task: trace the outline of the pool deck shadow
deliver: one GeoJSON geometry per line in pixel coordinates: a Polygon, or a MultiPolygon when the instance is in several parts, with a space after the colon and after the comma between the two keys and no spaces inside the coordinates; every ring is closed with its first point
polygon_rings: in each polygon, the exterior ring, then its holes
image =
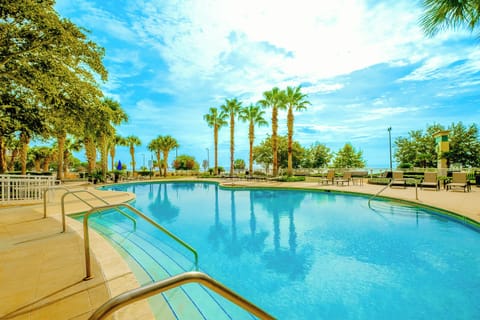
{"type": "MultiPolygon", "coordinates": [[[[19,205],[0,206],[0,302],[0,319],[88,319],[91,313],[110,298],[130,289],[139,287],[135,277],[123,259],[104,239],[94,232],[90,233],[93,273],[95,277],[91,280],[83,281],[85,274],[83,231],[81,223],[70,218],[66,218],[67,226],[66,232],[62,233],[60,200],[64,191],[55,191],[48,194],[47,217],[43,219],[43,203],[19,205]]],[[[382,196],[394,198],[451,211],[480,222],[480,188],[472,186],[471,192],[440,191],[416,189],[411,187],[405,189],[387,188],[382,192],[382,196]]],[[[360,185],[321,185],[317,181],[291,182],[287,183],[270,181],[216,180],[225,187],[250,187],[316,189],[320,190],[359,193],[371,196],[381,190],[384,186],[364,184],[360,185]]],[[[115,313],[116,319],[154,319],[146,301],[140,301],[115,313]]],[[[125,192],[102,191],[96,190],[89,186],[71,186],[71,188],[84,188],[104,198],[110,203],[121,203],[133,199],[133,195],[125,192]]],[[[66,202],[66,214],[86,211],[90,208],[74,197],[67,197],[66,202]]],[[[192,178],[183,180],[192,182],[192,178]]]]}

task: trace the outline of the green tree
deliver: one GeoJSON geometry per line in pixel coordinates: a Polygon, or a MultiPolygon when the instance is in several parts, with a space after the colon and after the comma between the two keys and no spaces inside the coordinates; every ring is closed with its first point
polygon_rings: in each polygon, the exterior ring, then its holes
{"type": "Polygon", "coordinates": [[[394,155],[399,167],[436,167],[438,157],[436,147],[436,143],[433,134],[444,129],[443,127],[435,123],[434,125],[428,126],[425,133],[421,130],[413,130],[409,132],[409,137],[406,138],[402,137],[397,137],[395,140],[396,150],[394,155]]]}
{"type": "Polygon", "coordinates": [[[309,168],[317,168],[326,167],[330,162],[332,158],[332,154],[330,148],[323,144],[316,142],[308,148],[306,150],[304,159],[302,163],[302,167],[309,168]]]}
{"type": "Polygon", "coordinates": [[[217,108],[210,108],[208,113],[203,116],[204,120],[207,122],[208,126],[213,128],[214,136],[214,175],[218,175],[218,130],[227,124],[226,119],[227,115],[225,113],[217,111],[217,108]]]}
{"type": "Polygon", "coordinates": [[[132,172],[134,175],[135,171],[135,164],[136,166],[135,157],[135,147],[141,145],[141,141],[137,136],[133,135],[130,135],[125,138],[125,140],[126,142],[129,147],[129,151],[131,156],[132,162],[131,160],[132,168],[132,172]]]}
{"type": "Polygon", "coordinates": [[[158,170],[160,176],[161,174],[161,169],[162,165],[161,156],[162,149],[161,148],[161,144],[160,139],[161,141],[161,136],[158,136],[158,137],[150,141],[150,142],[148,145],[148,149],[153,152],[155,152],[156,158],[156,163],[158,167],[158,170]]]}
{"type": "Polygon", "coordinates": [[[467,128],[461,121],[456,124],[453,122],[449,128],[449,146],[450,151],[445,156],[447,159],[449,164],[461,164],[467,167],[480,167],[480,143],[478,133],[478,127],[474,123],[467,128]]]}
{"type": "Polygon", "coordinates": [[[161,136],[157,139],[159,139],[159,147],[163,154],[164,175],[166,178],[167,174],[168,160],[168,156],[171,149],[178,148],[179,146],[178,142],[172,137],[168,135],[166,136],[161,136]]]}
{"type": "Polygon", "coordinates": [[[227,115],[230,119],[229,123],[230,131],[230,176],[233,176],[234,170],[234,138],[235,120],[241,108],[241,102],[235,98],[233,99],[226,99],[225,104],[221,106],[222,112],[227,115]]]}
{"type": "Polygon", "coordinates": [[[253,172],[253,147],[255,136],[255,125],[261,126],[268,125],[267,121],[264,118],[264,111],[260,110],[258,106],[252,104],[247,107],[242,108],[239,113],[239,119],[249,123],[249,135],[248,133],[249,141],[249,173],[252,174],[253,172]]]}
{"type": "Polygon", "coordinates": [[[265,91],[263,94],[263,98],[258,103],[264,108],[272,108],[272,122],[271,120],[272,130],[271,141],[273,169],[273,176],[278,176],[278,110],[285,108],[282,91],[278,87],[274,87],[269,91],[265,91]]]}
{"type": "Polygon", "coordinates": [[[245,161],[242,159],[236,159],[234,162],[234,168],[238,170],[244,170],[246,166],[245,165],[245,161]]]}
{"type": "Polygon", "coordinates": [[[350,143],[346,143],[343,148],[338,151],[333,162],[335,168],[365,168],[365,163],[362,157],[362,150],[356,151],[355,149],[350,143]]]}
{"type": "Polygon", "coordinates": [[[310,103],[307,99],[306,101],[307,95],[302,93],[301,92],[301,87],[299,86],[297,87],[287,87],[284,94],[284,101],[285,105],[288,110],[287,118],[288,136],[288,164],[287,173],[290,177],[293,173],[293,144],[294,122],[294,116],[293,111],[300,111],[305,110],[310,103]]]}
{"type": "MultiPolygon", "coordinates": [[[[273,155],[271,147],[272,144],[271,137],[267,137],[266,139],[262,141],[259,145],[254,147],[254,158],[255,162],[263,165],[268,171],[268,167],[273,159],[273,155]]],[[[278,154],[279,168],[288,168],[288,136],[278,136],[278,154]]],[[[305,149],[301,146],[299,142],[293,140],[292,147],[292,164],[293,168],[297,168],[301,165],[305,153],[305,149]]]]}
{"type": "Polygon", "coordinates": [[[447,29],[456,29],[460,27],[463,27],[473,31],[478,28],[478,24],[480,19],[480,2],[477,0],[423,0],[424,12],[420,21],[424,30],[427,35],[432,36],[438,32],[447,29]]]}
{"type": "Polygon", "coordinates": [[[185,155],[179,155],[174,161],[173,163],[173,167],[177,170],[197,170],[199,169],[199,165],[198,163],[193,156],[185,155]]]}

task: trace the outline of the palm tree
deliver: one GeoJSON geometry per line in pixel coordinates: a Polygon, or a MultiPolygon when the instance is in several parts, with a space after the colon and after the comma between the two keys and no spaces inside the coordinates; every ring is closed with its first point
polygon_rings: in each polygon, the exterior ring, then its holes
{"type": "Polygon", "coordinates": [[[111,141],[110,140],[109,151],[111,159],[111,165],[112,171],[114,171],[116,167],[115,166],[115,160],[116,150],[116,146],[127,146],[126,139],[119,135],[115,135],[111,141]]]}
{"type": "Polygon", "coordinates": [[[434,35],[439,31],[446,29],[455,29],[459,27],[465,27],[472,31],[477,28],[480,20],[480,5],[478,0],[451,1],[443,0],[424,0],[423,5],[425,9],[420,21],[425,33],[430,36],[434,35]]]}
{"type": "Polygon", "coordinates": [[[136,173],[135,172],[135,146],[139,146],[141,145],[141,141],[137,136],[131,135],[125,138],[126,143],[129,147],[129,149],[132,161],[132,174],[136,173]]]}
{"type": "Polygon", "coordinates": [[[249,122],[249,172],[251,176],[253,169],[253,145],[255,137],[254,130],[255,125],[263,126],[268,124],[264,117],[265,112],[261,110],[258,106],[251,104],[249,106],[241,109],[239,113],[239,119],[245,122],[249,122]]]}
{"type": "Polygon", "coordinates": [[[65,141],[63,157],[63,174],[64,178],[67,175],[69,166],[70,166],[70,158],[72,154],[72,152],[77,152],[81,150],[82,146],[82,142],[78,139],[73,139],[67,138],[65,141]]]}
{"type": "Polygon", "coordinates": [[[284,109],[283,96],[283,92],[279,88],[275,87],[268,91],[263,92],[263,99],[258,102],[263,108],[272,108],[272,142],[273,164],[273,176],[278,176],[278,109],[284,109]]]}
{"type": "Polygon", "coordinates": [[[307,105],[311,103],[306,99],[307,95],[301,93],[301,87],[289,87],[285,90],[284,99],[285,106],[288,108],[287,122],[288,132],[288,164],[287,173],[290,177],[293,173],[293,158],[292,160],[293,133],[294,119],[293,110],[298,111],[306,110],[307,105]]]}
{"type": "Polygon", "coordinates": [[[152,140],[148,145],[148,149],[156,154],[159,173],[160,176],[161,174],[161,146],[160,142],[161,136],[158,136],[158,137],[152,140]]]}
{"type": "Polygon", "coordinates": [[[233,99],[226,99],[225,104],[221,106],[222,112],[230,116],[230,172],[230,176],[233,176],[234,170],[234,136],[235,118],[238,114],[241,108],[241,103],[235,98],[233,99]]]}
{"type": "Polygon", "coordinates": [[[172,137],[168,135],[169,136],[161,136],[157,139],[159,139],[159,143],[160,149],[163,153],[164,163],[163,161],[164,167],[164,177],[168,176],[167,175],[168,161],[168,155],[170,151],[171,150],[175,148],[179,147],[179,145],[177,141],[172,137]]]}
{"type": "Polygon", "coordinates": [[[222,112],[218,112],[217,108],[210,108],[209,111],[210,113],[204,115],[203,118],[207,122],[208,126],[213,128],[214,132],[214,174],[218,176],[218,130],[222,127],[226,125],[227,123],[225,119],[226,118],[226,114],[222,112]]]}

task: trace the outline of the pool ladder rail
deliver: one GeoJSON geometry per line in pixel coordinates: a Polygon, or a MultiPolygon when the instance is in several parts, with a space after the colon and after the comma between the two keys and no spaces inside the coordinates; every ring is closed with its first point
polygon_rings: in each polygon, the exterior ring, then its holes
{"type": "MultiPolygon", "coordinates": [[[[254,315],[260,319],[270,320],[275,318],[260,308],[204,273],[196,271],[192,271],[180,274],[151,284],[127,291],[109,300],[97,309],[89,318],[91,320],[103,319],[118,310],[137,301],[145,299],[185,284],[195,282],[203,285],[247,311],[254,315]]],[[[85,253],[86,267],[86,276],[83,280],[89,280],[93,278],[91,271],[89,234],[88,229],[88,219],[91,214],[101,211],[111,209],[115,209],[134,223],[134,230],[136,227],[136,220],[132,217],[120,209],[120,207],[126,208],[133,212],[178,242],[194,254],[196,270],[198,270],[198,254],[196,250],[175,235],[146,216],[141,212],[128,204],[123,203],[119,204],[110,204],[102,198],[87,190],[80,189],[76,190],[71,190],[65,187],[60,186],[45,188],[43,196],[44,200],[44,219],[47,215],[46,202],[46,195],[49,190],[61,189],[67,191],[62,197],[61,201],[62,211],[62,232],[66,231],[65,212],[65,197],[71,194],[79,200],[91,208],[84,216],[83,221],[85,253]],[[78,196],[77,193],[86,193],[106,205],[94,207],[87,201],[78,196]]]]}
{"type": "Polygon", "coordinates": [[[210,277],[204,273],[196,271],[187,272],[147,285],[125,292],[109,300],[101,306],[90,316],[89,320],[98,320],[103,319],[121,308],[133,303],[150,297],[180,286],[184,284],[196,282],[205,286],[252,314],[260,319],[270,320],[275,318],[260,308],[217,281],[210,277]]]}

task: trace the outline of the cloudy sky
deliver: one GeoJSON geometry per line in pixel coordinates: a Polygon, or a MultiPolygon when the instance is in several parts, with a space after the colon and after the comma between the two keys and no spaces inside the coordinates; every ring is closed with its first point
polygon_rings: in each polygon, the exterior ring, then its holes
{"type": "MultiPolygon", "coordinates": [[[[178,154],[193,155],[200,164],[207,156],[207,147],[213,166],[213,132],[202,118],[211,107],[219,107],[227,98],[238,98],[245,106],[258,101],[264,92],[274,87],[301,86],[311,104],[307,110],[295,114],[294,138],[306,147],[318,141],[336,152],[348,142],[363,153],[369,167],[389,167],[389,138],[387,128],[391,127],[392,142],[398,136],[407,136],[410,130],[422,130],[434,123],[445,125],[460,121],[467,125],[480,122],[479,94],[480,76],[480,40],[465,30],[448,31],[428,39],[418,25],[422,10],[420,1],[404,0],[339,0],[335,1],[313,0],[89,0],[57,0],[56,8],[60,15],[89,30],[91,39],[106,49],[105,64],[109,72],[109,81],[101,85],[106,95],[118,100],[129,116],[129,122],[119,127],[118,132],[123,136],[134,134],[142,140],[143,145],[137,148],[136,160],[139,167],[152,156],[145,146],[158,135],[171,135],[180,143],[178,154]]],[[[248,161],[247,125],[238,123],[235,130],[235,157],[248,161]]],[[[220,166],[229,167],[229,129],[220,130],[219,157],[220,166]]],[[[270,127],[256,128],[256,142],[263,140],[271,131],[270,127]]],[[[286,113],[279,114],[279,134],[286,134],[286,113]]],[[[118,149],[118,160],[130,163],[127,147],[118,149]]],[[[272,111],[265,110],[269,121],[272,111]]]]}

